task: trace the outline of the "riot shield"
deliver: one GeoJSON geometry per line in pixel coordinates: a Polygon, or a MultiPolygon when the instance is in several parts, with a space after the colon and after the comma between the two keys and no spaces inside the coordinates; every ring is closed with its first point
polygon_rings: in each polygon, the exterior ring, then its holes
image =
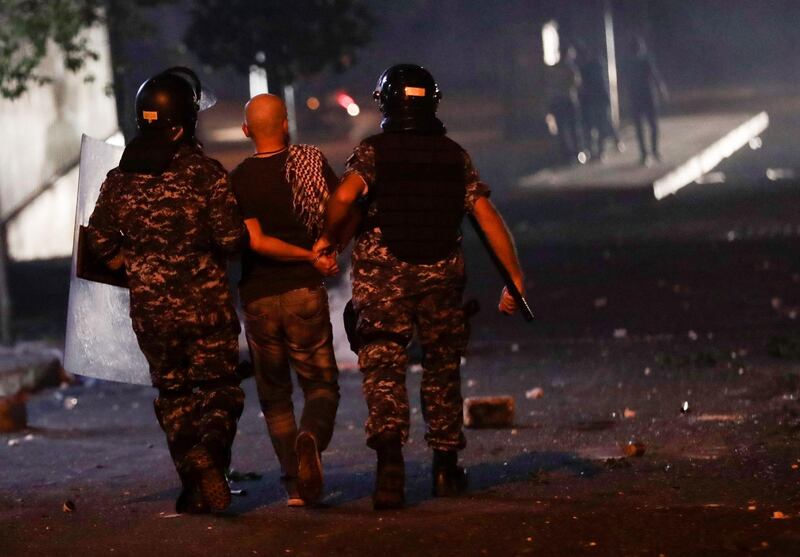
{"type": "Polygon", "coordinates": [[[147,363],[137,344],[129,315],[129,294],[127,289],[77,277],[78,247],[81,226],[86,225],[95,205],[101,185],[108,171],[117,166],[124,149],[83,135],[81,145],[79,183],[73,245],[73,252],[64,358],[64,368],[71,373],[108,380],[147,385],[151,384],[147,363]]]}

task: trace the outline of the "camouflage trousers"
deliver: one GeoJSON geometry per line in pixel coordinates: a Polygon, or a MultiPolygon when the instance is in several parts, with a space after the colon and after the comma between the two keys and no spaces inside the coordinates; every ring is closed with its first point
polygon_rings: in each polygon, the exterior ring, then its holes
{"type": "Polygon", "coordinates": [[[409,434],[409,405],[405,377],[408,360],[407,348],[415,329],[423,351],[421,392],[422,414],[427,426],[425,440],[431,448],[439,450],[456,450],[464,447],[462,398],[460,384],[460,360],[465,350],[469,334],[469,327],[462,305],[462,289],[455,288],[430,291],[423,294],[368,303],[358,306],[357,332],[363,344],[359,352],[359,365],[363,375],[363,390],[369,410],[366,429],[369,447],[379,433],[390,431],[399,433],[404,444],[409,434]]]}
{"type": "Polygon", "coordinates": [[[237,422],[243,410],[244,398],[236,372],[238,360],[238,322],[212,331],[177,332],[172,334],[150,335],[143,331],[136,331],[139,345],[149,364],[153,383],[159,390],[159,396],[154,402],[156,417],[165,434],[170,453],[179,474],[186,484],[182,466],[186,453],[196,445],[201,444],[208,449],[219,467],[224,470],[230,466],[231,448],[236,434],[237,422]]]}

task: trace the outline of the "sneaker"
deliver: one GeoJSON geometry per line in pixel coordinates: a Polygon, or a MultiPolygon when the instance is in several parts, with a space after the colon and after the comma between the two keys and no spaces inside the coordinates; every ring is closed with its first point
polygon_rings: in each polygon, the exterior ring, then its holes
{"type": "Polygon", "coordinates": [[[231,495],[229,485],[224,474],[216,464],[208,450],[203,446],[198,444],[187,453],[183,461],[183,465],[188,476],[192,478],[192,483],[196,485],[203,503],[207,505],[210,511],[218,512],[226,509],[231,504],[231,495]]]}
{"type": "Polygon", "coordinates": [[[296,478],[283,478],[281,479],[287,498],[287,507],[302,507],[306,506],[306,503],[300,495],[298,490],[296,478]]]}
{"type": "Polygon", "coordinates": [[[295,449],[298,461],[298,467],[297,488],[299,495],[306,504],[314,504],[319,500],[322,494],[323,486],[323,479],[322,466],[315,436],[311,432],[303,431],[297,437],[295,444],[295,449]]]}

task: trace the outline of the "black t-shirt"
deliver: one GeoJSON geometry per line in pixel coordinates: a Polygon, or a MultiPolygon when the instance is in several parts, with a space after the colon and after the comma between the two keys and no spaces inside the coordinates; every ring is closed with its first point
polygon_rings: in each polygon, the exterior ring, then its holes
{"type": "MultiPolygon", "coordinates": [[[[285,172],[288,151],[273,156],[261,158],[252,157],[245,160],[230,173],[233,189],[245,220],[257,218],[264,234],[310,250],[314,242],[305,227],[294,213],[291,187],[286,179],[285,172]]],[[[242,275],[239,286],[242,303],[247,304],[261,297],[280,294],[294,289],[319,286],[322,282],[322,276],[310,263],[280,261],[257,254],[248,246],[242,256],[242,275]]]]}

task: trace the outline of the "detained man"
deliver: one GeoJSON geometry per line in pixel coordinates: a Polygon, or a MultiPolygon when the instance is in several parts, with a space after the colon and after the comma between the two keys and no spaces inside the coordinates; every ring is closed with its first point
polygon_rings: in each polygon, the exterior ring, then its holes
{"type": "Polygon", "coordinates": [[[255,153],[238,165],[231,175],[232,185],[251,239],[242,256],[242,274],[239,291],[245,317],[246,335],[253,363],[259,399],[273,447],[279,461],[289,506],[303,506],[320,500],[323,488],[321,454],[330,442],[339,401],[338,370],[334,355],[328,301],[323,279],[338,272],[335,257],[315,255],[310,249],[322,230],[325,205],[338,180],[321,152],[313,146],[289,144],[286,106],[278,96],[265,94],[256,96],[246,104],[243,132],[253,143],[255,153]],[[294,369],[305,401],[298,427],[294,413],[290,367],[294,369]]]}

